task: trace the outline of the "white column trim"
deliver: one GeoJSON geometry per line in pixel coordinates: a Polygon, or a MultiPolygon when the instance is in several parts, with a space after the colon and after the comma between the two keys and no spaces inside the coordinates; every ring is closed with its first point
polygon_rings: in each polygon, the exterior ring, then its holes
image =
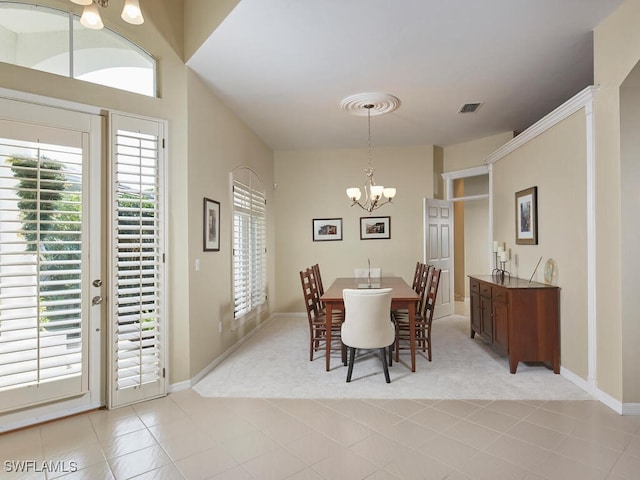
{"type": "Polygon", "coordinates": [[[586,133],[586,186],[587,256],[587,311],[588,333],[588,374],[587,379],[588,391],[593,394],[597,387],[597,337],[596,280],[596,225],[595,150],[593,106],[593,97],[591,97],[585,105],[586,133]]]}

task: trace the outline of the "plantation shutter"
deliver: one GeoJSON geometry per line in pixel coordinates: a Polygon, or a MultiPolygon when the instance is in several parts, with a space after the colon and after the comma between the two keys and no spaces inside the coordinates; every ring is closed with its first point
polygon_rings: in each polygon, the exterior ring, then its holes
{"type": "Polygon", "coordinates": [[[164,364],[166,336],[166,317],[164,249],[166,219],[164,206],[163,169],[161,144],[163,136],[161,123],[117,115],[112,116],[113,155],[112,160],[112,260],[111,264],[113,303],[110,309],[112,343],[112,369],[110,407],[119,406],[165,394],[164,364]]]}
{"type": "Polygon", "coordinates": [[[265,194],[256,175],[248,169],[240,169],[244,171],[234,173],[233,180],[233,268],[234,318],[239,318],[251,312],[266,301],[266,201],[265,194]]]}
{"type": "Polygon", "coordinates": [[[88,360],[87,339],[88,311],[83,293],[83,264],[88,265],[87,237],[82,231],[87,222],[85,214],[83,154],[86,135],[81,132],[0,120],[0,412],[81,394],[88,391],[88,360]]]}

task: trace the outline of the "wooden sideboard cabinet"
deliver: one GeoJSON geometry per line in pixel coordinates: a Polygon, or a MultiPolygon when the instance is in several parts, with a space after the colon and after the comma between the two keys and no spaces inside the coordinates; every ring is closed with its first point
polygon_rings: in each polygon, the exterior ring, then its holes
{"type": "Polygon", "coordinates": [[[489,343],[498,351],[508,356],[510,371],[514,375],[519,362],[549,362],[555,374],[559,373],[560,366],[559,321],[559,287],[529,281],[524,279],[507,277],[503,279],[497,276],[469,276],[471,303],[470,326],[471,339],[477,332],[483,340],[489,343]]]}

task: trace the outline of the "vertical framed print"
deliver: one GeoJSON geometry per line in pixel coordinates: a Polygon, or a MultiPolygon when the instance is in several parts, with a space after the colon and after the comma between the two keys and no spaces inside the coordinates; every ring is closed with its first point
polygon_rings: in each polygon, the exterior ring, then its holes
{"type": "Polygon", "coordinates": [[[220,251],[220,203],[205,197],[203,203],[203,251],[220,251]]]}
{"type": "Polygon", "coordinates": [[[525,245],[538,245],[538,223],[537,200],[537,187],[535,186],[515,193],[516,225],[516,244],[525,245]]]}

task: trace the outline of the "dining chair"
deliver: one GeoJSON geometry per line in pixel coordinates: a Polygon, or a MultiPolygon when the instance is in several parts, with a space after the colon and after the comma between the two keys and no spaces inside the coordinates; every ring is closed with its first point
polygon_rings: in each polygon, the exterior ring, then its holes
{"type": "MultiPolygon", "coordinates": [[[[428,266],[424,269],[428,271],[427,278],[424,288],[420,294],[421,298],[418,303],[415,318],[415,339],[416,347],[427,353],[427,360],[432,362],[431,330],[437,294],[441,272],[441,269],[432,266],[428,266]]],[[[411,348],[410,341],[410,328],[408,315],[403,312],[394,312],[394,321],[396,329],[395,347],[396,361],[399,361],[399,351],[411,348]]]]}
{"type": "Polygon", "coordinates": [[[321,277],[320,271],[319,264],[316,263],[309,268],[312,278],[312,280],[315,284],[318,297],[318,301],[321,313],[325,313],[325,308],[324,303],[319,299],[324,293],[324,289],[321,277]]]}
{"type": "Polygon", "coordinates": [[[418,292],[418,288],[423,270],[425,268],[425,264],[419,261],[416,264],[412,285],[412,289],[417,292],[418,292]]]}
{"type": "Polygon", "coordinates": [[[391,348],[395,339],[395,330],[389,316],[392,288],[381,288],[379,289],[343,289],[343,296],[345,311],[345,317],[341,329],[342,341],[348,351],[348,369],[346,383],[351,381],[355,357],[357,349],[379,349],[383,367],[386,383],[390,383],[390,379],[386,356],[387,352],[391,355],[391,348]]]}
{"type": "MultiPolygon", "coordinates": [[[[322,349],[326,348],[326,315],[320,310],[319,297],[315,283],[311,271],[311,267],[299,272],[302,286],[303,294],[310,332],[310,341],[309,345],[310,353],[310,361],[314,360],[314,353],[322,349]]],[[[338,311],[332,313],[331,336],[332,336],[330,349],[332,351],[340,350],[344,364],[346,360],[346,350],[341,341],[341,325],[344,318],[342,312],[338,311]]]]}

